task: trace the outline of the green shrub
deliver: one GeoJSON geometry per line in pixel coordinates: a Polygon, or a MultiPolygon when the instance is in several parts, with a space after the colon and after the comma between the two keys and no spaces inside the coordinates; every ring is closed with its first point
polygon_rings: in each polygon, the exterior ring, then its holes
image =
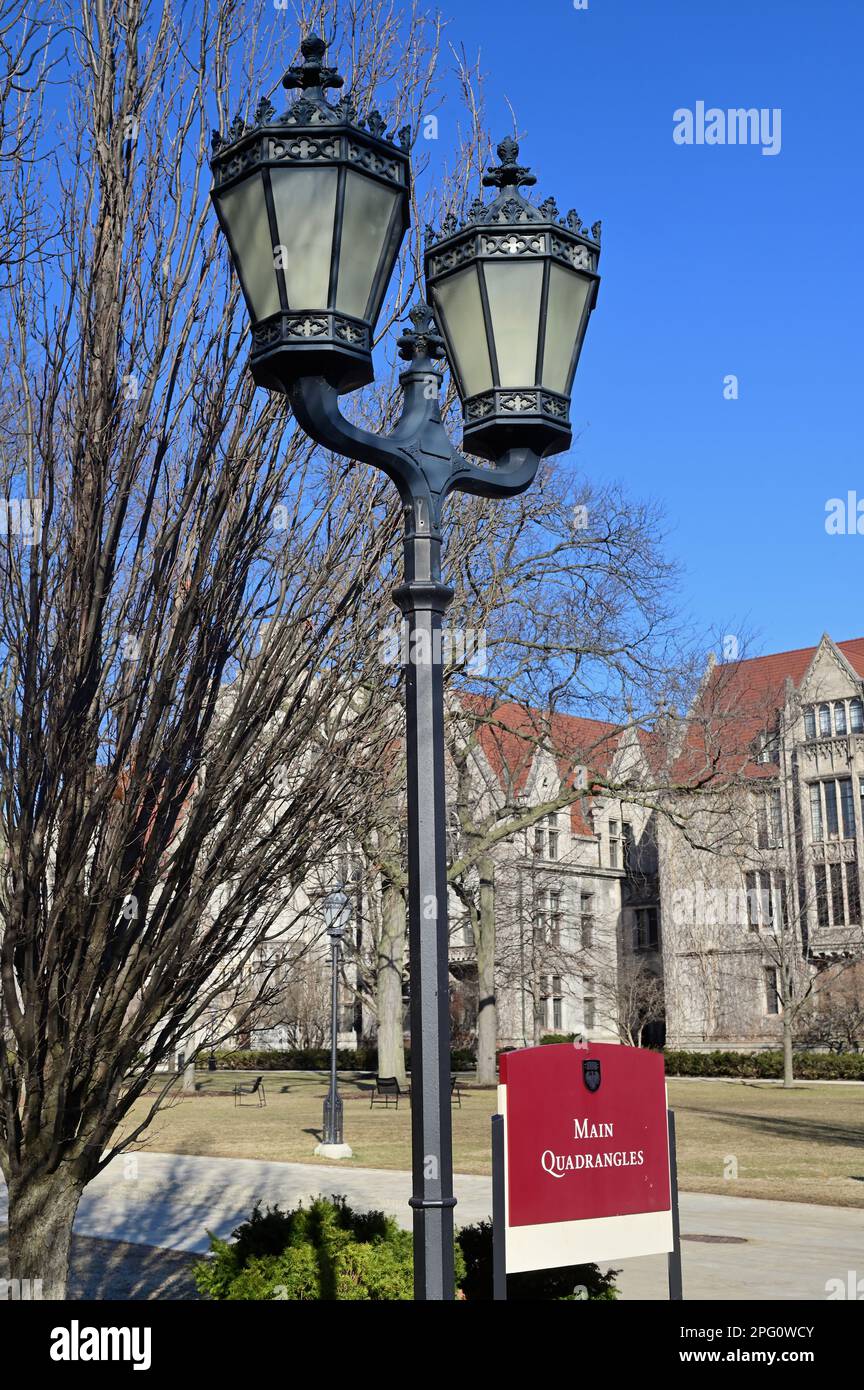
{"type": "MultiPolygon", "coordinates": [[[[723,1051],[693,1052],[668,1050],[664,1054],[666,1074],[670,1076],[713,1077],[756,1079],[781,1079],[783,1075],[783,1057],[780,1051],[741,1052],[723,1051]]],[[[864,1080],[864,1054],[839,1054],[806,1052],[795,1054],[793,1060],[794,1077],[803,1080],[864,1080]]]]}
{"type": "MultiPolygon", "coordinates": [[[[219,1300],[409,1300],[413,1298],[413,1256],[411,1235],[381,1212],[356,1213],[340,1195],[285,1212],[276,1206],[263,1211],[257,1203],[250,1218],[232,1232],[232,1243],[210,1236],[211,1256],[194,1267],[197,1290],[207,1298],[219,1300]]],[[[464,1263],[458,1245],[455,1250],[458,1279],[464,1277],[464,1263]]]]}
{"type": "MultiPolygon", "coordinates": [[[[215,1051],[217,1066],[222,1069],[261,1072],[271,1070],[330,1070],[330,1048],[309,1048],[308,1049],[215,1051]]],[[[377,1050],[373,1045],[356,1049],[337,1049],[337,1064],[340,1070],[377,1072],[378,1067],[377,1050]]],[[[452,1049],[450,1065],[453,1071],[472,1070],[475,1065],[474,1054],[468,1049],[452,1049]]],[[[200,1053],[196,1065],[203,1069],[210,1054],[200,1053]]],[[[410,1048],[406,1052],[406,1064],[410,1070],[410,1048]]]]}
{"type": "MultiPolygon", "coordinates": [[[[603,1274],[595,1263],[508,1275],[507,1300],[610,1301],[617,1298],[614,1280],[618,1271],[610,1270],[603,1274]]],[[[483,1221],[460,1229],[456,1235],[465,1260],[465,1274],[461,1287],[467,1300],[492,1300],[492,1222],[483,1221]]]]}
{"type": "MultiPolygon", "coordinates": [[[[410,1301],[413,1297],[413,1237],[380,1211],[358,1213],[348,1206],[344,1197],[334,1195],[330,1200],[321,1198],[287,1212],[276,1206],[263,1210],[256,1204],[249,1219],[234,1230],[231,1242],[210,1236],[210,1256],[196,1264],[193,1271],[198,1291],[206,1298],[223,1301],[254,1300],[410,1301]]],[[[508,1276],[508,1299],[609,1301],[618,1297],[614,1285],[615,1270],[602,1273],[595,1264],[508,1276]]],[[[492,1299],[492,1228],[488,1220],[458,1230],[454,1250],[457,1287],[468,1301],[492,1299]]]]}
{"type": "Polygon", "coordinates": [[[550,1033],[542,1036],[540,1040],[540,1045],[552,1045],[573,1042],[576,1037],[576,1033],[550,1033]]]}

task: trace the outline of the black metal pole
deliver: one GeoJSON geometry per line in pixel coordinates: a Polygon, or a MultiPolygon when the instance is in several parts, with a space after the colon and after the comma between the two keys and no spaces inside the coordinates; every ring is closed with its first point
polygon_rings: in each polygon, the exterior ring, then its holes
{"type": "Polygon", "coordinates": [[[504,1116],[495,1113],[491,1118],[492,1160],[493,1291],[493,1301],[507,1301],[506,1249],[505,1170],[504,1137],[504,1116]]]}
{"type": "Polygon", "coordinates": [[[450,1019],[449,1015],[443,671],[441,657],[442,619],[453,593],[440,579],[441,538],[424,497],[406,507],[404,582],[393,593],[407,625],[406,726],[410,989],[413,1212],[415,1300],[452,1300],[454,1296],[452,1130],[450,1092],[450,1019]]]}
{"type": "Polygon", "coordinates": [[[680,1240],[680,1231],[675,1124],[674,1110],[667,1109],[667,1118],[669,1151],[671,1202],[673,1237],[673,1249],[668,1256],[668,1273],[669,1297],[671,1301],[683,1300],[683,1287],[680,1240]]]}
{"type": "Polygon", "coordinates": [[[411,364],[401,377],[405,408],[391,435],[382,438],[359,428],[341,416],[337,389],[320,377],[302,377],[291,388],[291,402],[295,417],[306,433],[326,447],[382,469],[398,487],[405,515],[404,580],[393,592],[407,629],[406,728],[412,1119],[412,1146],[415,1300],[452,1300],[454,1295],[452,1143],[450,1097],[450,1043],[444,755],[444,695],[441,645],[442,621],[453,592],[441,581],[441,504],[453,490],[488,497],[514,496],[526,490],[536,474],[540,456],[528,447],[505,448],[493,469],[478,466],[454,450],[441,421],[439,399],[441,372],[434,364],[444,353],[429,306],[419,306],[410,314],[414,329],[399,340],[400,354],[411,364]]]}
{"type": "Polygon", "coordinates": [[[337,1056],[338,1030],[338,990],[339,938],[331,932],[331,1056],[329,1093],[324,1104],[324,1144],[337,1145],[343,1143],[342,1103],[338,1093],[337,1056]]]}

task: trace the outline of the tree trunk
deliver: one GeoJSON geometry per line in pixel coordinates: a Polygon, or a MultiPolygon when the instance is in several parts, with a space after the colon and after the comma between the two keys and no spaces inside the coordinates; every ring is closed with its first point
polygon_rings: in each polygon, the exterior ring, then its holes
{"type": "Polygon", "coordinates": [[[395,1076],[403,1086],[406,1080],[403,1016],[403,981],[406,938],[406,912],[404,895],[399,888],[386,882],[382,894],[381,931],[377,954],[376,972],[378,1071],[381,1076],[395,1076]]]}
{"type": "Polygon", "coordinates": [[[479,907],[476,936],[476,949],[478,980],[477,1059],[477,1082],[482,1085],[494,1085],[497,1080],[496,1056],[497,1038],[497,1012],[495,988],[495,923],[494,864],[491,858],[485,857],[478,860],[479,884],[479,907]]]}
{"type": "Polygon", "coordinates": [[[545,1003],[541,994],[541,984],[539,976],[535,976],[532,986],[532,1003],[533,1045],[539,1045],[546,1030],[545,1009],[545,1003]]]}
{"type": "Polygon", "coordinates": [[[29,1285],[30,1297],[57,1300],[66,1299],[70,1245],[73,1223],[84,1185],[61,1166],[55,1173],[31,1172],[13,1178],[9,1186],[8,1251],[10,1276],[21,1290],[29,1285]]]}
{"type": "Polygon", "coordinates": [[[793,1057],[793,1018],[790,1011],[784,1009],[783,1018],[783,1083],[784,1089],[793,1086],[794,1082],[793,1057]]]}

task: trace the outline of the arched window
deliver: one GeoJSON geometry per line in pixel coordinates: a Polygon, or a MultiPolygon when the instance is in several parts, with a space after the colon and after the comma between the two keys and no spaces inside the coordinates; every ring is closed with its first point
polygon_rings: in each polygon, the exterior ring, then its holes
{"type": "Polygon", "coordinates": [[[805,739],[813,739],[816,737],[816,724],[815,711],[813,707],[806,707],[804,713],[805,739]]]}
{"type": "Polygon", "coordinates": [[[864,705],[860,698],[855,698],[850,703],[849,709],[850,719],[850,725],[852,733],[859,733],[864,732],[864,705]]]}
{"type": "Polygon", "coordinates": [[[821,736],[831,736],[831,716],[829,704],[822,704],[819,708],[819,731],[821,736]]]}
{"type": "Polygon", "coordinates": [[[836,701],[834,704],[834,721],[835,733],[838,735],[845,735],[847,731],[846,709],[844,701],[836,701]]]}

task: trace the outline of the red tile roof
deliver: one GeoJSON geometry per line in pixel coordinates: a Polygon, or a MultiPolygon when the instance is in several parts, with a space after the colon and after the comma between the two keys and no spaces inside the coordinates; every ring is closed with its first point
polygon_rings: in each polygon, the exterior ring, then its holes
{"type": "MultiPolygon", "coordinates": [[[[592,773],[601,775],[607,771],[620,739],[621,728],[609,722],[564,714],[535,711],[513,702],[496,703],[488,697],[463,694],[462,702],[481,719],[477,732],[478,742],[502,788],[514,797],[524,790],[533,762],[538,752],[546,749],[555,756],[559,776],[564,780],[574,775],[577,767],[584,766],[592,773]]],[[[582,806],[591,797],[581,797],[570,806],[571,829],[574,834],[593,836],[594,830],[583,814],[582,806]]]]}
{"type": "MultiPolygon", "coordinates": [[[[776,764],[757,764],[753,759],[754,744],[761,733],[776,728],[779,712],[785,702],[785,687],[787,678],[797,689],[807,672],[819,648],[815,646],[714,665],[689,715],[687,731],[682,751],[672,774],[677,782],[700,783],[710,777],[744,775],[755,779],[776,776],[776,764]]],[[[864,637],[835,644],[857,674],[864,679],[864,637]]]]}

